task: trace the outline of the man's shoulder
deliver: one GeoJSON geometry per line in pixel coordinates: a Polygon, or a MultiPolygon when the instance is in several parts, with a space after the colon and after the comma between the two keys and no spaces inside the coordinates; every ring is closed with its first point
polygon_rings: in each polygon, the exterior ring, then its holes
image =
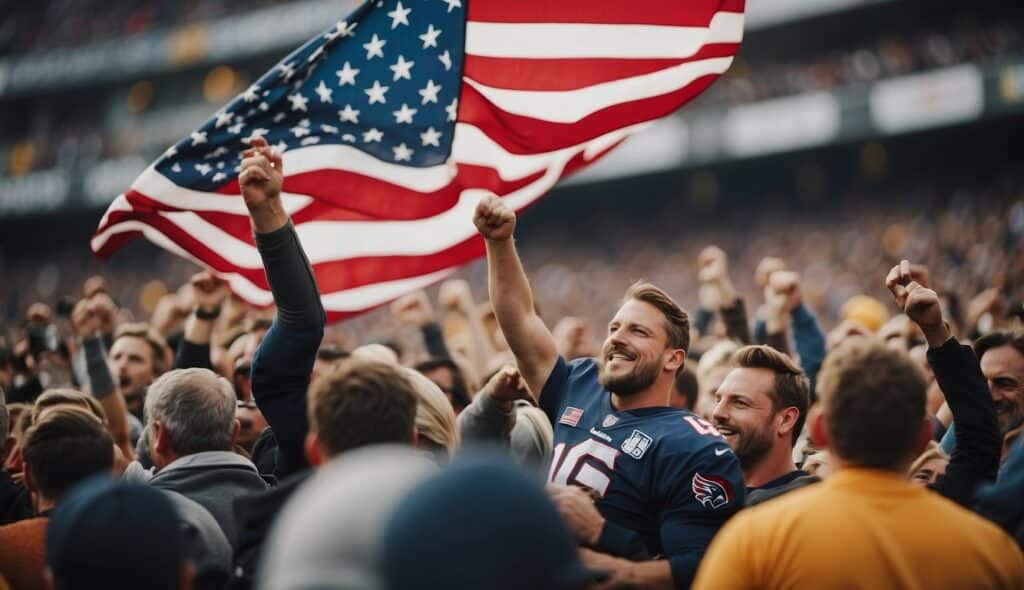
{"type": "Polygon", "coordinates": [[[35,517],[0,526],[0,542],[6,542],[36,535],[40,536],[44,534],[49,521],[49,517],[35,517]]]}

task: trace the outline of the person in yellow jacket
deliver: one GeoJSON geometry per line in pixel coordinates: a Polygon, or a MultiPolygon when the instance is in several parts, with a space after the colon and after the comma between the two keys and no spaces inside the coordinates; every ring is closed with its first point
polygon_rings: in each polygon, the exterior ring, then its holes
{"type": "MultiPolygon", "coordinates": [[[[1014,540],[997,526],[929,490],[911,486],[906,480],[906,468],[929,441],[932,430],[925,412],[925,381],[907,355],[866,339],[858,339],[833,352],[826,361],[817,382],[821,409],[811,414],[811,435],[819,445],[827,446],[840,470],[822,483],[804,488],[738,514],[721,530],[711,544],[692,587],[697,590],[810,588],[821,589],[1024,589],[1024,557],[1014,540]]],[[[958,345],[948,334],[935,292],[914,282],[901,267],[895,267],[888,282],[900,306],[923,328],[931,349],[958,345]]]]}

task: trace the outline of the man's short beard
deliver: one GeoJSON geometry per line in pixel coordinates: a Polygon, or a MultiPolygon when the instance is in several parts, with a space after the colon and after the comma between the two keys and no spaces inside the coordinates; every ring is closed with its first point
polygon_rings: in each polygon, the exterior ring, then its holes
{"type": "Polygon", "coordinates": [[[747,433],[738,433],[737,439],[737,446],[734,451],[741,464],[741,468],[745,470],[753,468],[764,459],[771,449],[772,445],[772,438],[770,433],[767,428],[758,428],[757,430],[747,433]]]}
{"type": "Polygon", "coordinates": [[[1005,407],[1011,411],[1000,414],[996,413],[999,424],[1001,434],[1005,436],[1009,432],[1021,425],[1024,420],[1024,416],[1021,411],[1017,408],[1015,403],[1011,402],[1002,402],[997,405],[997,412],[1001,406],[1005,407]]]}
{"type": "Polygon", "coordinates": [[[638,357],[634,370],[627,374],[619,377],[612,377],[607,373],[606,362],[601,363],[599,374],[599,383],[607,390],[621,397],[628,397],[645,390],[651,386],[657,378],[661,368],[657,363],[646,363],[638,357]]]}

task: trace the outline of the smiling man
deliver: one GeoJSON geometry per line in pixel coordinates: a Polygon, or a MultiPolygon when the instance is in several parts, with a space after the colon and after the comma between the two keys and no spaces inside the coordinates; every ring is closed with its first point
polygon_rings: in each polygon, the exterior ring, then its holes
{"type": "Polygon", "coordinates": [[[796,468],[792,458],[793,447],[803,428],[809,403],[809,381],[801,369],[786,355],[768,346],[748,346],[738,350],[731,359],[735,367],[718,388],[715,395],[717,403],[712,414],[713,423],[724,436],[740,460],[748,493],[758,490],[774,490],[791,485],[796,480],[808,474],[796,468]]]}
{"type": "Polygon", "coordinates": [[[1004,461],[1010,449],[1024,428],[1024,333],[993,332],[977,340],[974,345],[975,352],[980,361],[981,370],[987,381],[995,405],[1000,432],[1003,436],[1002,458],[1004,461]]]}
{"type": "Polygon", "coordinates": [[[689,342],[689,317],[664,291],[648,283],[633,284],[609,325],[599,359],[585,358],[567,362],[558,355],[554,339],[534,308],[532,292],[513,243],[516,214],[497,198],[484,197],[475,211],[474,223],[486,240],[491,301],[498,321],[530,390],[539,393],[539,403],[554,424],[554,453],[550,475],[553,499],[579,542],[593,550],[582,551],[588,567],[610,573],[609,587],[687,588],[713,535],[743,503],[745,493],[739,462],[713,425],[687,411],[668,406],[676,374],[683,367],[689,342]]]}

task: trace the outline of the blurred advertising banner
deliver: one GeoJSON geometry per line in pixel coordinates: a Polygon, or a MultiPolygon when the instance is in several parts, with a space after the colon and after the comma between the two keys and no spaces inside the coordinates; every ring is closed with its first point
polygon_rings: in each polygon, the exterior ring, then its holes
{"type": "Polygon", "coordinates": [[[878,129],[888,134],[905,132],[971,121],[980,117],[985,107],[984,85],[982,72],[973,64],[967,64],[937,71],[881,81],[872,88],[869,97],[871,119],[878,129]]]}

